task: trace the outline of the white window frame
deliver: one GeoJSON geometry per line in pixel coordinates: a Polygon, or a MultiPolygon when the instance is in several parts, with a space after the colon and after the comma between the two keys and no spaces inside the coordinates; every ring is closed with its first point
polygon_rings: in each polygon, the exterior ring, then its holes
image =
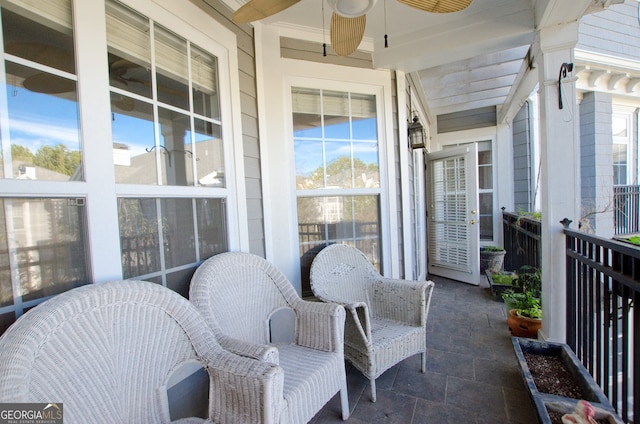
{"type": "Polygon", "coordinates": [[[171,0],[122,0],[124,4],[211,53],[217,57],[221,109],[222,137],[224,141],[226,188],[200,187],[133,185],[116,185],[113,162],[104,158],[113,156],[112,148],[109,80],[107,60],[106,20],[103,0],[72,0],[79,100],[85,181],[56,182],[52,181],[24,181],[7,178],[2,180],[1,197],[86,197],[87,239],[93,283],[122,278],[117,205],[117,197],[180,197],[184,198],[225,197],[227,205],[227,230],[230,250],[249,250],[246,198],[244,184],[244,161],[236,35],[191,2],[175,2],[171,0]]]}
{"type": "MultiPolygon", "coordinates": [[[[269,63],[268,70],[262,70],[258,75],[258,85],[261,147],[264,209],[265,213],[265,239],[267,259],[280,269],[292,282],[295,288],[301,293],[300,257],[299,250],[292,120],[291,87],[315,88],[376,95],[380,162],[380,214],[382,249],[382,267],[385,275],[396,278],[399,274],[398,218],[396,213],[390,213],[389,202],[397,199],[396,190],[395,166],[388,166],[395,163],[392,105],[391,74],[387,71],[373,70],[345,67],[334,65],[280,58],[278,49],[272,46],[278,46],[278,36],[268,28],[257,26],[256,37],[260,41],[257,46],[256,56],[269,63]]],[[[358,190],[340,191],[339,195],[348,195],[358,190]]],[[[327,195],[335,194],[327,191],[327,195]]]]}

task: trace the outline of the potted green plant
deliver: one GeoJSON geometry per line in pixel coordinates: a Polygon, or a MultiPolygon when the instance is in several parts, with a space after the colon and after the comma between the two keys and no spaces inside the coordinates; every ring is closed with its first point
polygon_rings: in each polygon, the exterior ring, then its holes
{"type": "Polygon", "coordinates": [[[522,266],[518,272],[516,277],[513,282],[514,289],[506,290],[502,295],[508,318],[507,320],[508,326],[513,336],[528,337],[536,337],[538,331],[541,326],[542,320],[541,291],[541,269],[529,266],[522,266]]]}
{"type": "Polygon", "coordinates": [[[541,294],[541,272],[540,268],[536,268],[528,265],[523,265],[518,271],[516,280],[514,281],[514,285],[519,288],[521,292],[525,293],[527,292],[531,293],[533,297],[540,298],[541,294]]]}
{"type": "Polygon", "coordinates": [[[480,247],[480,268],[481,274],[487,271],[493,273],[497,273],[503,269],[504,259],[506,252],[503,248],[496,246],[488,245],[480,247]]]}
{"type": "Polygon", "coordinates": [[[522,337],[535,338],[539,329],[541,328],[542,320],[542,308],[540,299],[533,296],[531,292],[520,293],[522,296],[518,297],[514,308],[509,311],[509,315],[507,321],[508,327],[512,335],[516,337],[522,337]]]}

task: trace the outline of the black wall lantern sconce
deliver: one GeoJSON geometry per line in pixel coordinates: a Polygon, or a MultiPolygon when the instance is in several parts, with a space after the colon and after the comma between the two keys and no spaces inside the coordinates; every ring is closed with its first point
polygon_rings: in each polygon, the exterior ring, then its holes
{"type": "Polygon", "coordinates": [[[562,79],[566,77],[568,72],[572,72],[573,68],[573,63],[568,63],[564,62],[561,66],[558,79],[558,101],[559,109],[563,109],[562,94],[562,79]]]}
{"type": "Polygon", "coordinates": [[[425,132],[423,126],[420,124],[418,116],[414,115],[413,120],[408,127],[408,136],[411,148],[414,149],[425,148],[425,132]]]}

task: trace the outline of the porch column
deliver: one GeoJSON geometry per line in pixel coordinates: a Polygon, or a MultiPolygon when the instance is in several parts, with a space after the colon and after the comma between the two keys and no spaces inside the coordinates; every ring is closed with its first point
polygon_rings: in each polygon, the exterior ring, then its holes
{"type": "Polygon", "coordinates": [[[594,233],[602,237],[609,238],[614,236],[613,195],[612,189],[613,175],[612,156],[613,152],[612,143],[612,97],[611,93],[593,92],[588,92],[584,96],[580,105],[581,176],[581,190],[582,200],[581,204],[582,230],[589,233],[594,233]]]}
{"type": "Polygon", "coordinates": [[[539,74],[541,167],[542,257],[542,292],[543,326],[541,332],[543,338],[556,341],[565,341],[566,331],[565,313],[566,305],[566,282],[565,239],[563,233],[563,225],[559,222],[567,217],[577,224],[578,216],[579,147],[577,133],[578,111],[575,93],[575,81],[572,73],[567,73],[561,84],[563,109],[559,108],[558,80],[562,64],[573,62],[573,48],[577,42],[578,32],[578,22],[542,29],[538,35],[537,69],[539,74]]]}

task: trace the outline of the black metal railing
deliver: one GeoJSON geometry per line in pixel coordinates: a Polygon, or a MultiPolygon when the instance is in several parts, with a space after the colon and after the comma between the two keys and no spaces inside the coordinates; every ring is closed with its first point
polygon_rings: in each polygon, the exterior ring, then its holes
{"type": "Polygon", "coordinates": [[[614,186],[614,197],[613,201],[614,207],[614,231],[616,235],[640,233],[640,185],[614,186]]]}
{"type": "Polygon", "coordinates": [[[541,221],[527,216],[503,211],[503,226],[504,248],[506,252],[504,263],[504,269],[510,271],[517,271],[523,266],[529,266],[537,268],[541,267],[541,221]]]}
{"type": "Polygon", "coordinates": [[[633,400],[638,397],[640,390],[640,316],[637,309],[640,299],[640,248],[572,230],[566,228],[567,294],[567,342],[592,375],[597,384],[601,387],[625,422],[632,423],[640,415],[640,403],[633,400]]]}

